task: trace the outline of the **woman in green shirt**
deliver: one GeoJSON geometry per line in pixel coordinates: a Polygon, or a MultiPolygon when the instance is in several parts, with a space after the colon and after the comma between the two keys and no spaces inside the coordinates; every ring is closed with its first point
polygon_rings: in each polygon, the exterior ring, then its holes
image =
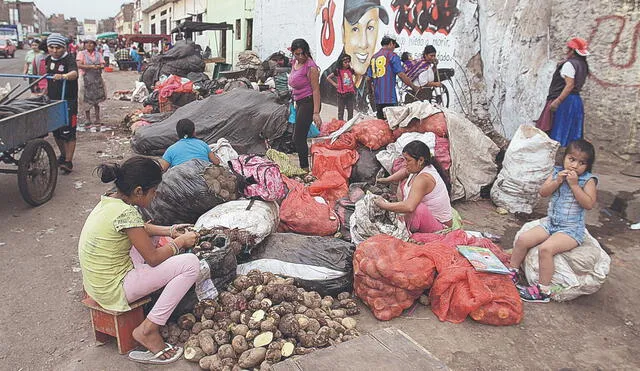
{"type": "Polygon", "coordinates": [[[179,233],[181,225],[167,226],[157,226],[144,222],[137,207],[148,208],[155,195],[156,189],[162,178],[161,166],[153,159],[137,156],[129,159],[121,166],[115,164],[98,166],[98,173],[104,183],[115,181],[117,192],[103,196],[86,220],[80,236],[78,250],[85,291],[105,309],[120,311],[129,310],[129,304],[159,289],[165,287],[156,303],[142,324],[132,331],[135,339],[149,351],[133,351],[128,355],[132,360],[145,363],[168,363],[179,359],[182,354],[182,348],[164,343],[159,331],[184,295],[196,281],[199,271],[199,259],[193,254],[180,254],[184,249],[194,245],[198,237],[194,232],[179,233]],[[169,236],[174,240],[161,246],[155,246],[151,236],[169,236]]]}
{"type": "MultiPolygon", "coordinates": [[[[34,61],[38,55],[44,55],[44,52],[40,48],[40,42],[38,39],[34,39],[30,45],[31,49],[26,53],[25,58],[25,63],[23,71],[23,74],[33,75],[38,73],[38,71],[34,70],[34,61]]],[[[39,86],[38,88],[38,83],[31,88],[32,93],[41,93],[39,86]]],[[[35,79],[30,77],[29,81],[30,85],[35,79]]]]}

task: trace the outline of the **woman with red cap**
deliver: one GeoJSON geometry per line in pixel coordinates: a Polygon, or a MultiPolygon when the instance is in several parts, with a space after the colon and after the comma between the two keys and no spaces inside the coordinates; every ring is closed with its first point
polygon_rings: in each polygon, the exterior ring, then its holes
{"type": "Polygon", "coordinates": [[[568,50],[566,59],[558,64],[551,82],[546,104],[536,126],[549,134],[551,138],[559,142],[564,148],[569,143],[583,137],[583,130],[584,112],[582,99],[579,94],[585,82],[589,72],[589,68],[586,59],[589,54],[587,42],[583,39],[575,37],[567,43],[568,50]]]}

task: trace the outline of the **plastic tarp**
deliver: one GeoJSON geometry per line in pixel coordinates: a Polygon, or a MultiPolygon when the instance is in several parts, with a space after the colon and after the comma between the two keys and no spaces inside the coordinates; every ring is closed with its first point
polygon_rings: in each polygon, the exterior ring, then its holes
{"type": "Polygon", "coordinates": [[[328,237],[306,236],[290,233],[277,233],[270,236],[253,251],[248,261],[238,265],[237,274],[245,274],[254,269],[295,278],[298,284],[308,290],[318,291],[322,295],[335,295],[344,291],[351,291],[352,283],[352,262],[354,246],[347,242],[337,239],[328,237]]]}
{"type": "Polygon", "coordinates": [[[137,153],[147,155],[162,155],[167,148],[178,140],[175,128],[177,123],[180,119],[187,118],[194,122],[196,130],[196,137],[200,138],[210,144],[216,143],[220,138],[225,138],[237,152],[242,154],[266,152],[265,139],[271,140],[282,136],[287,128],[287,106],[277,104],[274,95],[267,92],[263,93],[246,89],[234,89],[224,94],[211,96],[203,100],[195,101],[177,109],[170,117],[163,121],[150,126],[139,128],[132,138],[132,147],[137,153]]]}
{"type": "Polygon", "coordinates": [[[491,190],[491,198],[495,205],[504,208],[512,213],[521,212],[530,214],[540,198],[539,191],[543,183],[552,172],[555,161],[555,155],[560,143],[549,138],[542,130],[530,125],[521,125],[512,138],[506,151],[502,168],[491,190]]]}
{"type": "Polygon", "coordinates": [[[350,183],[358,183],[362,182],[374,184],[375,183],[376,177],[382,166],[377,159],[377,156],[380,150],[375,151],[363,146],[359,146],[357,149],[359,159],[354,165],[349,179],[350,183]]]}
{"type": "Polygon", "coordinates": [[[195,47],[195,43],[186,40],[182,40],[175,43],[174,47],[164,53],[156,55],[152,58],[150,63],[141,76],[140,81],[144,82],[151,91],[156,81],[158,81],[161,75],[175,75],[183,77],[187,77],[190,72],[204,72],[205,68],[205,63],[200,54],[195,47]]]}
{"type": "MultiPolygon", "coordinates": [[[[611,259],[585,227],[585,238],[583,244],[569,251],[554,256],[555,270],[551,280],[552,290],[551,299],[558,301],[568,301],[582,295],[588,295],[597,292],[604,282],[609,272],[611,259]]],[[[539,280],[539,270],[538,247],[533,247],[527,254],[523,263],[523,269],[529,284],[537,284],[539,280]]],[[[545,218],[526,223],[515,236],[514,243],[521,233],[541,224],[545,218]]]]}
{"type": "Polygon", "coordinates": [[[266,237],[275,232],[279,223],[279,208],[277,203],[254,200],[250,207],[251,200],[235,200],[219,205],[208,211],[198,218],[195,224],[195,229],[203,228],[210,229],[221,228],[236,229],[247,232],[252,238],[254,245],[262,242],[266,237]]]}
{"type": "Polygon", "coordinates": [[[449,147],[452,164],[450,170],[451,183],[452,187],[451,196],[452,201],[460,199],[475,200],[479,198],[481,188],[492,183],[497,176],[497,166],[494,161],[499,150],[496,144],[475,125],[463,116],[449,109],[444,109],[449,135],[449,147]]]}

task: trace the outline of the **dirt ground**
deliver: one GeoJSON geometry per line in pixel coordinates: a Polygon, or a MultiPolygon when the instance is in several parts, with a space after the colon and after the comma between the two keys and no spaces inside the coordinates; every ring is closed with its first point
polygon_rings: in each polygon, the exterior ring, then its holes
{"type": "MultiPolygon", "coordinates": [[[[3,281],[0,305],[0,370],[127,370],[159,368],[132,363],[118,353],[115,344],[100,345],[95,342],[87,310],[80,304],[82,285],[77,255],[77,241],[85,218],[108,187],[92,174],[94,167],[103,161],[118,161],[132,155],[128,136],[123,130],[110,133],[80,133],[73,174],[59,177],[54,199],[42,206],[32,209],[21,200],[15,176],[0,176],[0,266],[3,281]]],[[[628,229],[628,220],[619,217],[609,209],[617,194],[637,194],[640,180],[618,174],[621,164],[614,159],[598,161],[594,171],[600,175],[599,207],[589,212],[588,221],[590,231],[602,242],[612,258],[611,271],[603,287],[595,294],[564,303],[535,304],[525,303],[525,317],[518,326],[496,327],[479,324],[469,319],[461,324],[440,322],[427,307],[420,306],[411,314],[386,322],[377,321],[365,307],[358,317],[359,327],[365,332],[392,325],[401,329],[453,369],[501,370],[505,369],[586,369],[595,370],[616,369],[625,370],[640,369],[640,340],[637,286],[640,282],[639,257],[639,232],[628,229]]],[[[511,247],[514,235],[523,222],[512,215],[499,215],[488,200],[455,204],[466,222],[467,229],[490,232],[504,236],[501,245],[505,249],[511,247]]],[[[126,113],[140,106],[134,103],[110,100],[104,104],[105,122],[112,127],[117,126],[126,113]]],[[[136,74],[131,72],[106,73],[108,87],[121,89],[132,88],[136,74]]],[[[195,365],[183,361],[160,368],[172,370],[197,369],[195,365]]],[[[336,110],[326,106],[324,117],[330,118],[336,110]]],[[[537,212],[544,213],[547,203],[541,200],[537,212]]]]}

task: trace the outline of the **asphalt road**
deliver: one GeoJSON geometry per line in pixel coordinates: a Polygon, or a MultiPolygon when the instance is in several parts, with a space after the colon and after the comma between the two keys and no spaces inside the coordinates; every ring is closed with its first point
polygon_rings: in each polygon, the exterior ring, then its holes
{"type": "MultiPolygon", "coordinates": [[[[17,50],[15,54],[15,58],[8,58],[0,57],[0,73],[5,74],[22,74],[23,72],[24,60],[27,50],[17,50]]],[[[21,86],[18,90],[27,86],[28,82],[21,79],[11,78],[0,78],[0,87],[4,87],[4,86],[8,81],[13,88],[17,83],[21,86]]]]}

